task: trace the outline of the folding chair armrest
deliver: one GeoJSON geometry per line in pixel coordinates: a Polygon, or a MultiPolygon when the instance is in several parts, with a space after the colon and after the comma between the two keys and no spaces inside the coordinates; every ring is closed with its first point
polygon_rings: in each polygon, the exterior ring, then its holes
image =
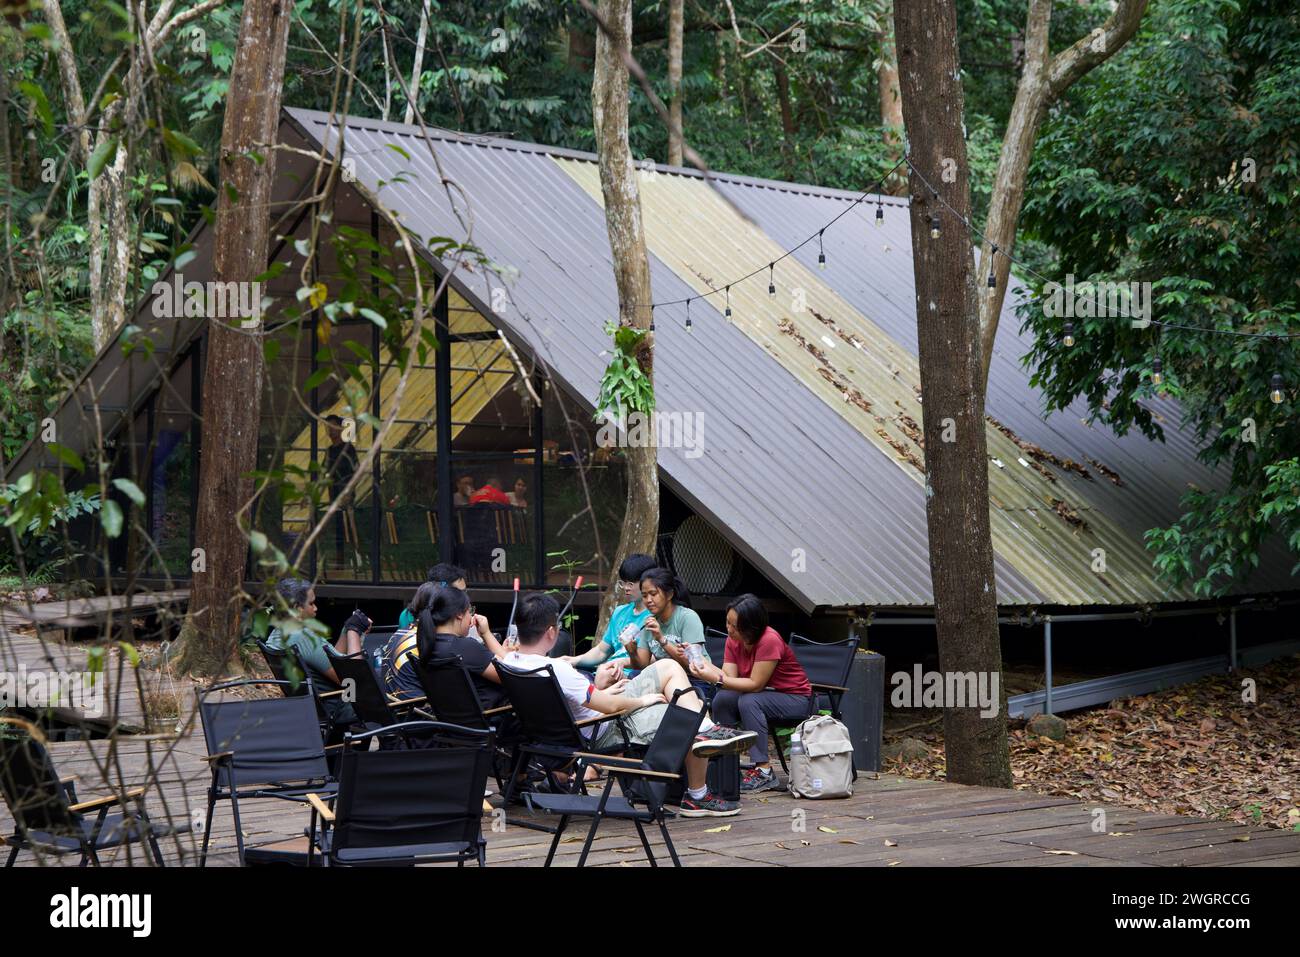
{"type": "Polygon", "coordinates": [[[321,699],[334,697],[342,695],[348,689],[339,689],[322,692],[318,692],[316,696],[321,699]]]}
{"type": "Polygon", "coordinates": [[[490,716],[508,713],[513,711],[513,705],[507,705],[494,708],[483,711],[484,716],[490,716]]]}
{"type": "Polygon", "coordinates": [[[234,756],[234,751],[226,751],[204,756],[202,759],[210,763],[220,761],[228,760],[234,756]]]}
{"type": "Polygon", "coordinates": [[[399,697],[392,695],[388,695],[388,702],[391,707],[412,706],[427,703],[427,696],[422,695],[414,697],[399,697]]]}
{"type": "MultiPolygon", "coordinates": [[[[608,765],[608,769],[611,775],[620,775],[627,774],[661,780],[681,780],[681,774],[676,772],[664,772],[638,767],[627,767],[608,765]]],[[[590,764],[597,765],[603,763],[598,761],[591,761],[590,764]]]]}
{"type": "Polygon", "coordinates": [[[581,728],[617,718],[630,713],[632,709],[625,709],[615,712],[602,714],[596,717],[590,718],[575,722],[575,726],[581,728]]]}
{"type": "Polygon", "coordinates": [[[335,815],[332,809],[330,809],[318,795],[314,793],[308,793],[306,796],[308,802],[320,816],[324,820],[333,823],[335,819],[335,815]]]}
{"type": "Polygon", "coordinates": [[[849,689],[841,686],[814,682],[809,682],[814,691],[847,693],[849,689]]]}
{"type": "Polygon", "coordinates": [[[146,792],[146,788],[141,787],[129,790],[123,795],[114,794],[85,801],[69,806],[69,810],[76,813],[83,813],[87,811],[103,808],[128,800],[132,800],[143,796],[146,792]]]}
{"type": "Polygon", "coordinates": [[[617,762],[625,762],[635,765],[639,765],[642,760],[633,758],[614,755],[610,755],[588,752],[574,752],[574,757],[584,759],[590,762],[608,763],[617,762]]]}

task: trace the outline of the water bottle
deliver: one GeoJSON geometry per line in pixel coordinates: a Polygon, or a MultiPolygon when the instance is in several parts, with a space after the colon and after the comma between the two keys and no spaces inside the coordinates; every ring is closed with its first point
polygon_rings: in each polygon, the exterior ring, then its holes
{"type": "Polygon", "coordinates": [[[688,643],[685,647],[685,651],[688,659],[688,669],[700,664],[703,662],[704,658],[703,650],[699,644],[688,643]]]}
{"type": "Polygon", "coordinates": [[[805,749],[801,739],[801,736],[797,731],[790,736],[790,754],[792,758],[795,755],[801,755],[805,753],[805,749]]]}

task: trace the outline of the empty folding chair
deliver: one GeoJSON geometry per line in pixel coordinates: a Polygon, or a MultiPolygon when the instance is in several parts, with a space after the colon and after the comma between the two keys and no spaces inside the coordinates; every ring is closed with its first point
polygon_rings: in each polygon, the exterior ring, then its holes
{"type": "Polygon", "coordinates": [[[341,758],[338,788],[331,808],[323,795],[312,794],[307,797],[313,807],[312,838],[329,866],[397,866],[455,860],[460,867],[469,859],[484,867],[486,844],[481,831],[482,798],[493,754],[492,732],[420,720],[347,737],[341,758]],[[431,741],[431,747],[408,750],[366,750],[371,738],[403,734],[431,741]],[[315,817],[320,816],[319,834],[315,817]]]}
{"type": "Polygon", "coordinates": [[[135,842],[147,842],[156,866],[166,866],[156,838],[189,830],[188,823],[173,827],[153,824],[144,807],[144,787],[95,799],[78,801],[73,780],[58,778],[40,729],[25,720],[0,716],[0,792],[15,822],[13,834],[7,839],[10,849],[5,866],[12,867],[22,849],[58,855],[80,854],[79,866],[100,865],[98,852],[135,842]],[[108,813],[114,806],[123,808],[120,813],[108,813]],[[126,807],[127,801],[136,805],[133,812],[126,807]]]}
{"type": "Polygon", "coordinates": [[[306,696],[252,699],[230,697],[218,701],[215,696],[234,688],[284,686],[282,681],[232,681],[196,692],[212,776],[208,793],[206,822],[199,866],[205,866],[216,801],[230,800],[239,857],[242,866],[244,849],[239,807],[240,799],[273,798],[306,803],[308,793],[332,795],[337,787],[329,770],[312,699],[306,696]]]}
{"type": "Polygon", "coordinates": [[[640,761],[589,754],[583,756],[587,763],[607,769],[611,777],[600,796],[581,794],[524,794],[529,807],[561,816],[544,866],[550,866],[571,817],[592,817],[592,822],[578,861],[579,868],[584,865],[601,821],[606,818],[630,820],[634,823],[651,866],[658,866],[643,826],[650,823],[658,824],[674,866],[682,866],[666,826],[666,801],[671,785],[682,781],[682,770],[704,714],[678,705],[677,698],[693,689],[686,688],[676,692],[644,756],[640,761]],[[613,794],[615,781],[619,783],[623,793],[621,797],[613,794]]]}
{"type": "Polygon", "coordinates": [[[325,703],[328,699],[342,698],[343,691],[339,689],[324,691],[319,689],[292,649],[275,649],[258,639],[256,643],[275,680],[281,683],[285,696],[310,696],[314,701],[322,736],[330,744],[339,743],[350,722],[341,721],[336,717],[337,705],[325,703]]]}

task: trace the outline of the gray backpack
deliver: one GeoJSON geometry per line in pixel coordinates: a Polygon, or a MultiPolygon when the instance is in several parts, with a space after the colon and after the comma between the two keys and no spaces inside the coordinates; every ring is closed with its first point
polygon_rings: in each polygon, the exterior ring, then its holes
{"type": "Polygon", "coordinates": [[[848,797],[852,795],[855,775],[853,764],[853,747],[847,728],[829,715],[814,715],[801,723],[791,735],[791,750],[789,762],[789,790],[796,797],[815,799],[848,797]]]}

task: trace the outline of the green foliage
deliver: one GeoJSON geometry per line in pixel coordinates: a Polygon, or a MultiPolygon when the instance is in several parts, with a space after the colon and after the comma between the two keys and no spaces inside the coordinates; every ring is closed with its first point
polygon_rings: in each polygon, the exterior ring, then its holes
{"type": "Polygon", "coordinates": [[[611,335],[614,347],[610,360],[602,376],[597,406],[596,420],[601,420],[606,413],[632,412],[651,413],[654,408],[654,395],[653,384],[640,365],[638,355],[649,332],[631,326],[610,324],[606,326],[606,334],[611,335]]]}
{"type": "MultiPolygon", "coordinates": [[[[1154,6],[1133,44],[1074,88],[1070,105],[1046,125],[1030,175],[1035,186],[1026,204],[1024,226],[1060,253],[1052,276],[1152,282],[1155,320],[1186,326],[1267,334],[1300,334],[1300,244],[1297,235],[1300,104],[1300,16],[1276,14],[1273,4],[1232,0],[1179,0],[1154,6]]],[[[1063,321],[1026,306],[1021,315],[1037,339],[1027,359],[1052,408],[1061,409],[1081,395],[1093,416],[1122,434],[1133,427],[1159,438],[1175,411],[1150,382],[1151,360],[1159,351],[1169,396],[1179,399],[1183,424],[1196,439],[1202,460],[1218,469],[1220,487],[1189,489],[1179,521],[1147,534],[1157,565],[1174,582],[1191,582],[1202,596],[1218,593],[1259,565],[1261,545],[1272,532],[1281,532],[1293,552],[1300,551],[1295,458],[1300,436],[1294,389],[1300,378],[1300,353],[1291,341],[1133,329],[1126,318],[1075,319],[1075,348],[1059,345],[1063,321]],[[1287,388],[1281,405],[1270,402],[1270,378],[1280,372],[1287,388]]]]}

